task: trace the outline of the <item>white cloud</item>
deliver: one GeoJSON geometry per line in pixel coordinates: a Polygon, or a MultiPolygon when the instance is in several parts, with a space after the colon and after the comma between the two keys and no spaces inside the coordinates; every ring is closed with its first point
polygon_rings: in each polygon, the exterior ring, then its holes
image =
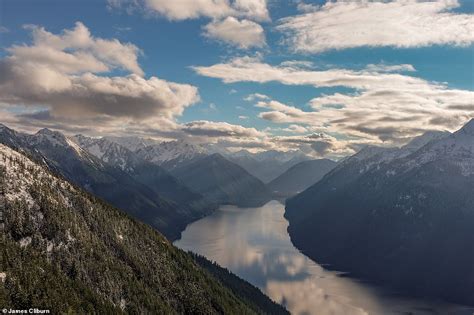
{"type": "Polygon", "coordinates": [[[366,66],[365,70],[372,72],[415,72],[416,70],[412,65],[408,64],[389,65],[382,63],[380,64],[370,64],[366,66]]]}
{"type": "Polygon", "coordinates": [[[282,130],[287,132],[300,134],[307,133],[308,133],[309,130],[307,128],[300,125],[293,124],[288,127],[283,129],[282,130]]]}
{"type": "Polygon", "coordinates": [[[429,1],[409,0],[375,1],[364,0],[356,1],[340,1],[329,1],[320,7],[300,5],[301,9],[307,13],[288,17],[280,20],[277,29],[285,34],[285,41],[293,50],[308,53],[318,53],[330,50],[366,46],[390,46],[399,48],[416,47],[435,45],[450,45],[465,46],[474,43],[474,15],[453,12],[452,10],[460,6],[457,0],[441,0],[429,1]]]}
{"type": "Polygon", "coordinates": [[[66,73],[74,73],[91,71],[94,72],[104,72],[109,71],[114,68],[119,68],[143,76],[144,72],[140,67],[137,60],[140,51],[135,45],[127,43],[122,43],[115,39],[108,40],[100,38],[96,38],[91,35],[89,30],[85,25],[80,22],[76,22],[74,29],[67,29],[58,35],[50,33],[43,28],[33,25],[28,25],[24,27],[31,30],[33,38],[33,44],[30,46],[20,45],[22,46],[14,45],[6,50],[11,54],[11,59],[24,59],[35,63],[42,64],[66,73]]]}
{"type": "Polygon", "coordinates": [[[241,115],[237,117],[240,119],[245,120],[249,119],[249,117],[244,115],[241,115]]]}
{"type": "Polygon", "coordinates": [[[253,93],[244,98],[244,100],[248,102],[252,102],[256,100],[268,100],[271,98],[268,96],[263,94],[257,93],[253,93]]]}
{"type": "Polygon", "coordinates": [[[138,8],[146,12],[153,12],[172,20],[178,20],[193,19],[201,17],[218,18],[223,18],[228,16],[241,17],[260,21],[269,20],[269,15],[266,0],[236,0],[232,1],[224,0],[137,0],[108,0],[109,7],[114,8],[124,8],[129,11],[138,8]]]}
{"type": "Polygon", "coordinates": [[[34,115],[28,114],[30,119],[54,121],[58,124],[66,121],[69,125],[86,126],[94,122],[111,127],[124,126],[135,121],[146,121],[150,124],[172,125],[175,117],[181,115],[184,109],[199,100],[198,90],[194,86],[165,81],[156,77],[145,78],[137,60],[140,49],[131,44],[122,43],[115,39],[108,40],[93,37],[85,26],[78,22],[73,29],[65,30],[59,35],[53,34],[40,27],[30,26],[33,36],[33,43],[29,45],[15,45],[7,49],[9,55],[0,60],[0,102],[12,105],[22,105],[42,111],[34,115]],[[107,76],[106,74],[115,69],[120,69],[132,73],[124,76],[107,76]]]}
{"type": "Polygon", "coordinates": [[[204,35],[207,37],[220,40],[243,49],[247,49],[253,47],[263,47],[265,44],[265,35],[262,26],[252,21],[246,20],[245,19],[240,21],[233,17],[228,17],[220,21],[216,20],[204,26],[204,35]]]}
{"type": "Polygon", "coordinates": [[[254,21],[262,22],[271,20],[270,19],[266,0],[168,0],[108,0],[108,7],[112,9],[123,9],[129,13],[136,11],[140,11],[147,16],[154,15],[162,16],[172,21],[179,20],[195,19],[205,17],[213,20],[203,27],[203,35],[210,38],[244,49],[248,49],[252,47],[262,48],[266,45],[264,30],[262,26],[254,21]]]}
{"type": "Polygon", "coordinates": [[[9,29],[8,28],[4,26],[0,26],[0,34],[3,33],[8,33],[9,31],[9,29]]]}
{"type": "Polygon", "coordinates": [[[337,93],[330,95],[322,95],[311,100],[312,111],[307,111],[269,99],[261,99],[256,106],[267,110],[259,113],[259,117],[276,123],[297,124],[327,133],[337,134],[364,142],[379,143],[383,141],[398,144],[427,130],[454,130],[462,125],[472,115],[474,108],[474,91],[449,88],[444,84],[428,81],[415,77],[391,72],[397,70],[402,71],[415,70],[411,65],[372,65],[362,70],[334,69],[322,71],[311,70],[282,64],[275,66],[264,63],[257,57],[240,57],[227,62],[207,67],[193,67],[198,74],[221,79],[226,83],[241,82],[254,82],[263,83],[275,81],[287,85],[311,85],[315,87],[346,87],[356,89],[355,93],[337,93]]]}

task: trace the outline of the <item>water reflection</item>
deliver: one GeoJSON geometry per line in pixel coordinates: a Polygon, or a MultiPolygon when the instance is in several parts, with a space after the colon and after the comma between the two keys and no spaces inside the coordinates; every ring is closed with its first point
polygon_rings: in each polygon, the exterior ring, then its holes
{"type": "Polygon", "coordinates": [[[326,270],[303,255],[292,245],[286,230],[288,223],[283,217],[284,206],[278,202],[273,201],[260,208],[242,209],[232,206],[224,206],[213,215],[202,219],[188,226],[181,239],[175,243],[178,247],[201,254],[217,262],[258,287],[275,301],[284,305],[294,314],[428,314],[473,314],[473,310],[456,306],[397,297],[380,289],[349,278],[342,277],[337,273],[326,270]]]}

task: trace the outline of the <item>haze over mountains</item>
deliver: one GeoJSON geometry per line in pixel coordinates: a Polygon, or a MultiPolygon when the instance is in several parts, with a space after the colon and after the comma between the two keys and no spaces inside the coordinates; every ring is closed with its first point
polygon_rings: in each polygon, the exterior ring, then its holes
{"type": "Polygon", "coordinates": [[[253,207],[260,206],[271,200],[271,195],[264,183],[254,177],[243,168],[227,160],[220,153],[215,153],[183,166],[175,169],[172,173],[194,190],[200,193],[219,204],[232,204],[244,207],[253,207]]]}
{"type": "Polygon", "coordinates": [[[293,166],[272,181],[267,184],[269,190],[277,194],[284,196],[291,196],[303,191],[304,190],[320,180],[323,176],[335,167],[337,163],[328,159],[320,159],[318,160],[310,160],[301,162],[293,166]]]}
{"type": "Polygon", "coordinates": [[[264,151],[253,154],[245,150],[243,150],[233,153],[227,153],[227,158],[231,161],[239,165],[245,169],[251,174],[258,178],[266,184],[293,166],[300,162],[311,159],[300,151],[293,151],[283,152],[271,150],[272,151],[264,151]]]}
{"type": "Polygon", "coordinates": [[[410,294],[448,299],[459,303],[474,304],[474,165],[474,119],[453,134],[439,133],[429,133],[399,149],[367,148],[342,162],[318,182],[297,196],[287,200],[286,215],[290,223],[289,232],[295,245],[316,261],[328,264],[334,268],[342,270],[398,288],[410,294]]]}

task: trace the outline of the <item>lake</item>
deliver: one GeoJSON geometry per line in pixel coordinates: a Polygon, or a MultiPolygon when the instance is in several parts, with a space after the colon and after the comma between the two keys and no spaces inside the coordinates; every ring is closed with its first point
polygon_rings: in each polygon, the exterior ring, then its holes
{"type": "Polygon", "coordinates": [[[291,243],[287,230],[288,223],[284,216],[284,205],[276,201],[272,201],[261,207],[244,209],[233,206],[223,206],[212,215],[190,224],[182,234],[182,238],[174,243],[177,247],[200,254],[218,263],[259,288],[273,300],[283,305],[294,314],[344,314],[474,314],[474,309],[437,302],[406,298],[376,286],[348,277],[344,277],[342,273],[327,270],[302,254],[291,243]]]}

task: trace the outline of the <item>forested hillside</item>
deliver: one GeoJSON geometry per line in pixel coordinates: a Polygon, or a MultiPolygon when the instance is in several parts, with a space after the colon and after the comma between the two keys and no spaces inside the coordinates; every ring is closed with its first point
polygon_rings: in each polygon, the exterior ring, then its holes
{"type": "MultiPolygon", "coordinates": [[[[126,214],[52,174],[23,155],[5,146],[0,144],[0,188],[4,222],[0,261],[1,284],[0,289],[0,306],[15,308],[27,308],[32,307],[50,309],[52,313],[151,313],[240,314],[285,312],[285,310],[268,300],[266,305],[272,305],[273,309],[262,309],[258,303],[223,285],[223,281],[216,278],[199,266],[190,255],[176,248],[161,235],[150,227],[131,218],[126,214]]],[[[234,279],[241,286],[251,286],[238,278],[234,279]]]]}

